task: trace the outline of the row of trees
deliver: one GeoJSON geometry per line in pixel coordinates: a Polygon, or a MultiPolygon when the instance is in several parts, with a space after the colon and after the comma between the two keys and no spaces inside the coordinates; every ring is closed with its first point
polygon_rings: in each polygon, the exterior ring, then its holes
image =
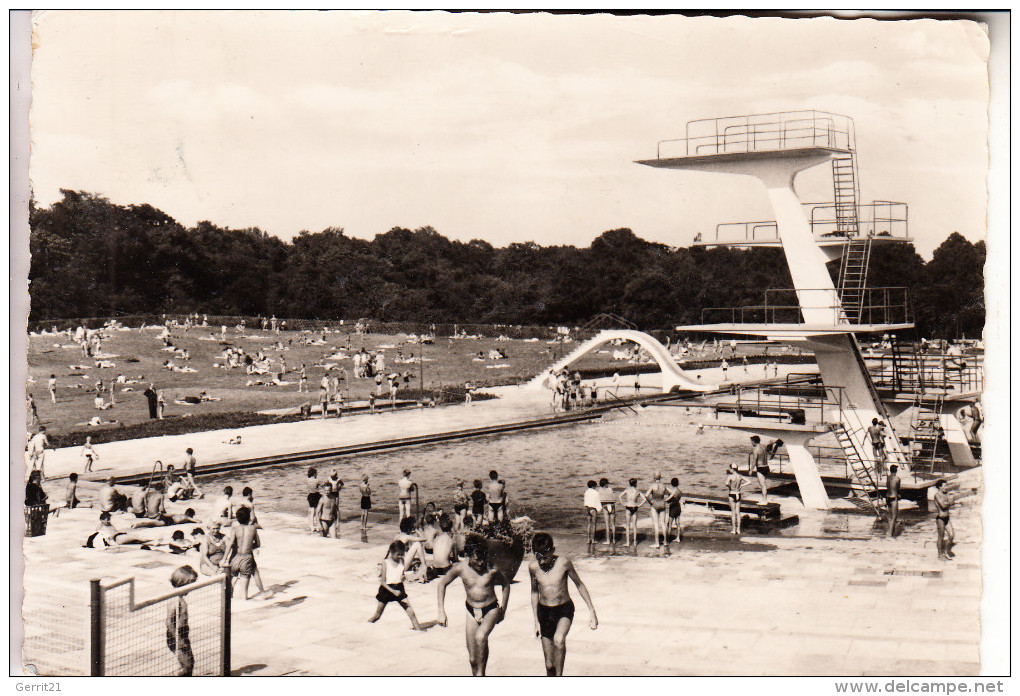
{"type": "MultiPolygon", "coordinates": [[[[703,308],[761,305],[764,288],[791,287],[786,264],[779,249],[674,248],[641,240],[628,229],[607,230],[586,248],[517,243],[499,249],[480,239],[465,243],[449,240],[428,226],[413,231],[397,227],[369,241],[347,237],[341,228],[302,233],[288,243],[257,229],[229,230],[204,221],[189,229],[148,204],[120,206],[94,194],[63,190],[63,199],[46,208],[31,208],[31,320],[150,313],[258,314],[311,319],[369,318],[393,321],[579,325],[602,313],[614,313],[645,329],[667,328],[684,323],[700,323],[703,308]]],[[[983,278],[985,247],[954,232],[926,264],[909,245],[875,245],[868,284],[874,286],[908,286],[919,332],[932,337],[978,336],[984,325],[983,278]]]]}

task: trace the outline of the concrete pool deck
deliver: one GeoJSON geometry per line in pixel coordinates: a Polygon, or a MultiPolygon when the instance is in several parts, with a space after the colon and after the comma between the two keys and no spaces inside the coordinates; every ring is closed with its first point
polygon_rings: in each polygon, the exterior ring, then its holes
{"type": "MultiPolygon", "coordinates": [[[[600,625],[597,631],[588,630],[588,610],[573,591],[577,612],[568,641],[567,675],[975,675],[979,673],[981,573],[981,471],[976,469],[960,476],[963,489],[977,491],[954,506],[958,557],[949,563],[936,560],[933,517],[921,521],[914,533],[892,539],[849,537],[813,538],[748,535],[736,540],[715,525],[688,529],[684,542],[670,558],[656,557],[645,541],[634,556],[578,553],[576,565],[596,604],[600,625]]],[[[284,513],[263,513],[263,547],[257,559],[265,582],[276,591],[270,600],[234,601],[232,666],[235,673],[257,675],[468,675],[464,636],[463,590],[457,582],[446,601],[451,626],[414,633],[400,608],[390,606],[378,624],[368,625],[378,581],[377,566],[395,529],[389,524],[372,524],[367,544],[359,540],[356,522],[344,523],[341,540],[325,539],[304,531],[304,519],[284,513]]],[[[31,596],[36,580],[49,579],[58,568],[61,583],[86,588],[88,578],[136,576],[140,599],[165,591],[170,572],[181,563],[198,564],[194,551],[181,558],[128,547],[111,552],[80,548],[84,537],[95,528],[96,511],[78,508],[51,519],[46,536],[24,539],[27,625],[46,598],[31,596]]],[[[542,675],[542,651],[533,633],[526,565],[516,578],[506,619],[492,633],[489,675],[542,675]]],[[[436,620],[435,583],[425,585],[407,584],[410,600],[423,624],[436,620]]],[[[561,548],[578,549],[578,539],[557,536],[561,548]]],[[[126,527],[128,517],[116,516],[115,523],[126,527]]]]}
{"type": "MultiPolygon", "coordinates": [[[[552,415],[549,390],[520,387],[498,387],[480,390],[496,394],[501,398],[474,402],[470,406],[450,405],[433,409],[414,409],[390,411],[380,407],[377,413],[283,423],[121,441],[94,445],[100,459],[85,478],[98,479],[110,475],[149,474],[156,460],[179,467],[183,464],[187,447],[194,448],[199,474],[206,465],[323,449],[362,445],[400,438],[420,437],[466,429],[508,425],[552,415]],[[230,445],[226,441],[237,434],[242,437],[242,445],[230,445]]],[[[79,446],[46,451],[45,471],[48,478],[66,477],[71,472],[82,473],[84,462],[79,446]]],[[[729,371],[730,384],[763,379],[762,366],[755,365],[746,373],[736,366],[729,371]]],[[[710,385],[721,382],[724,376],[719,368],[692,371],[710,385]]],[[[621,378],[620,396],[633,395],[634,377],[621,378]]],[[[658,374],[640,375],[642,388],[651,389],[657,385],[658,374]]],[[[779,374],[805,371],[805,365],[779,365],[779,374]]]]}

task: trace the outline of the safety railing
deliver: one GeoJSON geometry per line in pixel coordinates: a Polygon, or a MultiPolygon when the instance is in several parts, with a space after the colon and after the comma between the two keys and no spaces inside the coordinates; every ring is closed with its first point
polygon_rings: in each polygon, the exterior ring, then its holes
{"type": "Polygon", "coordinates": [[[946,353],[930,353],[914,352],[894,354],[884,353],[876,358],[868,355],[869,369],[876,387],[894,389],[900,392],[954,392],[958,393],[984,391],[984,375],[982,361],[978,356],[955,355],[946,353]]]}
{"type": "Polygon", "coordinates": [[[805,289],[783,288],[766,290],[764,304],[732,307],[711,307],[703,309],[701,315],[703,324],[728,322],[738,324],[756,323],[777,324],[802,324],[802,306],[826,311],[833,325],[872,324],[900,324],[911,323],[911,315],[908,290],[904,287],[864,288],[860,314],[857,321],[850,322],[843,310],[837,289],[831,288],[811,288],[805,289]]]}
{"type": "Polygon", "coordinates": [[[819,147],[848,151],[855,150],[854,122],[847,116],[821,111],[808,110],[735,116],[688,121],[684,138],[662,140],[657,143],[657,158],[684,156],[702,156],[735,153],[764,152],[819,147]]]}
{"type": "MultiPolygon", "coordinates": [[[[873,203],[858,205],[858,223],[859,235],[876,239],[909,240],[907,204],[888,201],[873,201],[873,203]]],[[[760,220],[720,223],[716,225],[714,238],[697,240],[703,244],[730,244],[776,242],[780,240],[777,223],[773,220],[760,220]]],[[[847,235],[838,229],[835,202],[804,203],[812,232],[817,242],[847,239],[847,235]]]]}

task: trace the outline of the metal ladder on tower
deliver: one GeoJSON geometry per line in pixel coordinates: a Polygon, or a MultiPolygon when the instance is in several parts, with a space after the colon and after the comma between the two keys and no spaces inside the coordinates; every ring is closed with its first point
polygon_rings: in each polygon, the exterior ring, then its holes
{"type": "Polygon", "coordinates": [[[940,393],[929,395],[922,391],[915,395],[913,406],[914,414],[911,422],[910,441],[910,450],[912,470],[917,471],[924,471],[930,474],[934,473],[936,463],[944,460],[938,456],[938,446],[941,439],[941,419],[944,403],[944,395],[940,393]]]}
{"type": "Polygon", "coordinates": [[[851,152],[835,157],[832,161],[836,231],[848,240],[842,250],[838,288],[843,313],[848,322],[855,323],[861,319],[871,248],[871,237],[860,235],[858,210],[859,190],[855,152],[851,152]]]}
{"type": "Polygon", "coordinates": [[[851,491],[857,495],[851,495],[850,501],[862,509],[868,510],[881,519],[884,500],[866,459],[862,455],[854,437],[859,434],[863,436],[865,432],[863,426],[848,431],[845,417],[841,418],[841,422],[832,426],[833,432],[846,457],[851,480],[851,491]]]}

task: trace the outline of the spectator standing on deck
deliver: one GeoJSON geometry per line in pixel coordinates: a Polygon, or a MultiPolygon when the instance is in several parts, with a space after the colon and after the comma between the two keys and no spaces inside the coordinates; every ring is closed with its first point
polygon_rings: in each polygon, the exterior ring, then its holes
{"type": "Polygon", "coordinates": [[[898,518],[898,505],[900,497],[900,479],[897,473],[898,467],[895,463],[889,466],[889,472],[886,482],[886,504],[888,512],[888,525],[887,536],[891,537],[895,535],[895,531],[898,518]]]}

